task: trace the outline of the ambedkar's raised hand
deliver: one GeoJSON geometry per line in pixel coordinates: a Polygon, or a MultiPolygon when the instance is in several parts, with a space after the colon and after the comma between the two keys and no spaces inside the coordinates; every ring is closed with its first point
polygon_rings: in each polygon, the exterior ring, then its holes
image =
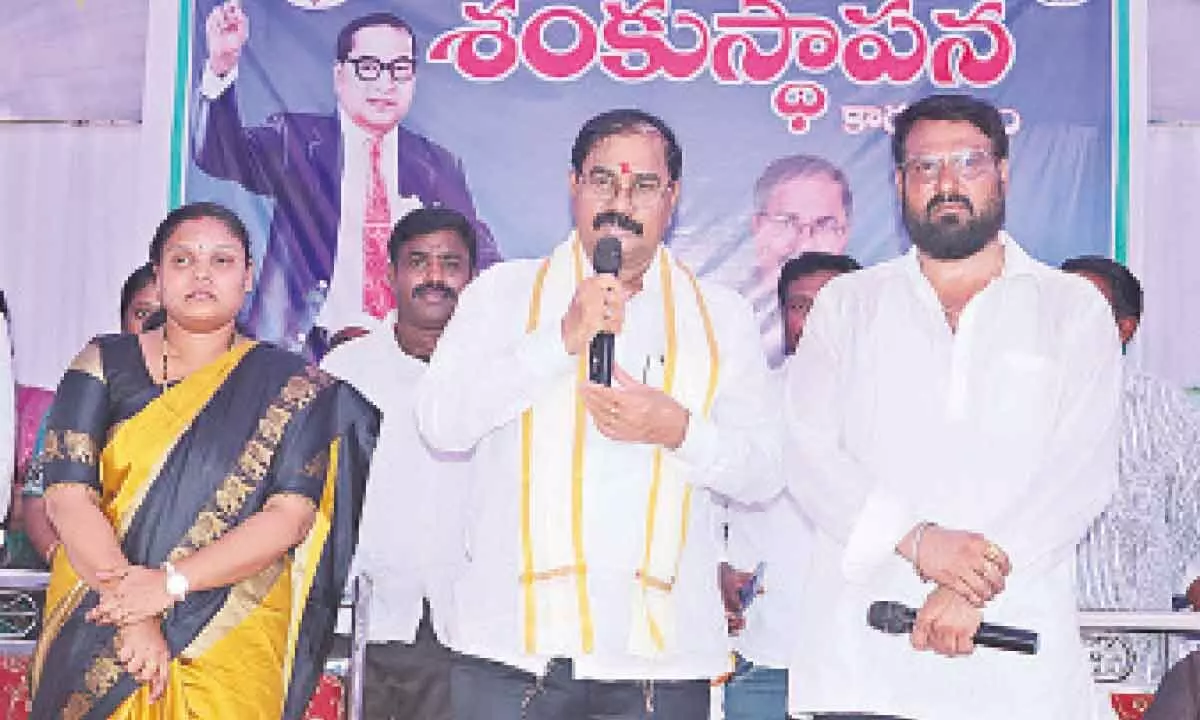
{"type": "Polygon", "coordinates": [[[249,31],[249,21],[242,9],[240,0],[227,0],[211,11],[206,21],[206,37],[208,56],[207,63],[212,72],[219,76],[224,76],[237,66],[241,51],[248,39],[249,31]]]}

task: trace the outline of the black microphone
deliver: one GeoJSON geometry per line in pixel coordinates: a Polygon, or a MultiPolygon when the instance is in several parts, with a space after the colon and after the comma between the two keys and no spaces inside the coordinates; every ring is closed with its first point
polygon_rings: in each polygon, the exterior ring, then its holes
{"type": "MultiPolygon", "coordinates": [[[[599,332],[591,340],[589,356],[589,377],[592,382],[607,386],[611,386],[615,347],[613,334],[609,332],[599,332]]],[[[622,259],[622,250],[620,241],[614,236],[605,236],[598,240],[593,256],[593,267],[595,274],[609,274],[615,276],[619,273],[622,259]]]]}
{"type": "MultiPolygon", "coordinates": [[[[982,623],[973,638],[975,644],[986,647],[1032,655],[1037,654],[1039,646],[1039,636],[1037,632],[996,624],[982,623]]],[[[867,622],[874,629],[890,634],[911,634],[915,623],[917,611],[898,602],[884,601],[875,601],[869,607],[867,622]]]]}

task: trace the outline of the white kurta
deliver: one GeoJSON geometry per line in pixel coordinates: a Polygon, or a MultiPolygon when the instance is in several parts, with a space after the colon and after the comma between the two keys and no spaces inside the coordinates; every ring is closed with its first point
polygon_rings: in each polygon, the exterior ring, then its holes
{"type": "MultiPolygon", "coordinates": [[[[801,640],[795,614],[803,593],[809,589],[808,580],[813,531],[811,521],[804,515],[792,494],[786,488],[768,502],[748,503],[729,502],[727,510],[728,560],[737,569],[752,572],[760,561],[764,566],[761,591],[744,614],[745,626],[732,644],[745,658],[758,665],[779,668],[787,668],[793,650],[801,640]]],[[[780,380],[778,387],[782,388],[782,371],[773,373],[780,380]]]]}
{"type": "MultiPolygon", "coordinates": [[[[521,645],[519,506],[520,472],[519,414],[545,390],[575,373],[576,359],[565,353],[559,321],[547,322],[534,334],[524,332],[538,261],[526,260],[495,265],[470,284],[440,342],[418,396],[418,425],[432,446],[453,450],[475,448],[467,569],[454,589],[457,607],[454,649],[537,673],[549,658],[525,654],[521,645]]],[[[724,615],[715,581],[720,546],[714,532],[716,509],[707,491],[692,494],[689,530],[673,592],[680,642],[654,661],[636,657],[628,651],[633,570],[638,567],[644,545],[645,513],[651,478],[652,445],[613,442],[599,434],[588,420],[585,436],[582,532],[595,633],[595,652],[575,658],[575,677],[601,679],[693,679],[714,677],[729,667],[724,615]]],[[[768,372],[748,306],[729,289],[701,284],[720,350],[720,371],[711,417],[706,420],[694,407],[684,444],[673,453],[689,470],[688,481],[700,488],[747,500],[768,498],[780,489],[777,403],[771,400],[768,372]]],[[[615,341],[617,364],[646,383],[661,387],[665,344],[657,259],[645,276],[645,287],[626,305],[625,326],[615,341]]],[[[560,318],[567,308],[547,308],[546,318],[560,318]]],[[[564,427],[561,442],[571,443],[571,428],[564,427]]]]}
{"type": "Polygon", "coordinates": [[[453,623],[453,581],[465,564],[464,520],[469,478],[469,453],[447,453],[430,449],[417,432],[413,407],[418,384],[427,369],[427,364],[406,354],[398,346],[391,331],[395,316],[394,310],[380,329],[333,349],[322,361],[322,368],[349,382],[382,411],[382,423],[365,494],[359,534],[351,575],[366,571],[374,581],[368,628],[369,642],[413,642],[422,611],[422,598],[429,599],[434,630],[443,643],[448,642],[453,623]]]}
{"type": "Polygon", "coordinates": [[[818,298],[796,354],[787,365],[785,398],[788,486],[817,527],[811,586],[798,611],[801,637],[792,665],[791,711],[866,711],[929,720],[1081,720],[1093,717],[1093,691],[1077,628],[1073,573],[1074,547],[1111,496],[1117,483],[1118,403],[1121,376],[1119,346],[1110,308],[1091,284],[1031,260],[1011,239],[1004,235],[1005,270],[962,311],[957,334],[950,331],[933,288],[920,271],[916,253],[829,282],[818,298]],[[912,650],[908,636],[888,636],[867,627],[867,607],[874,600],[894,600],[919,608],[930,590],[893,548],[920,519],[980,532],[1007,550],[1014,568],[1005,591],[984,609],[984,620],[1040,632],[1041,652],[1034,657],[982,648],[963,659],[912,650]]]}

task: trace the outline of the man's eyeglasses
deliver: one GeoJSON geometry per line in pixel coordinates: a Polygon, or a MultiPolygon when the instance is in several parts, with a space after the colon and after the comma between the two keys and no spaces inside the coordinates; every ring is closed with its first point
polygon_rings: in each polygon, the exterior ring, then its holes
{"type": "Polygon", "coordinates": [[[797,237],[811,239],[838,236],[844,233],[847,225],[838,222],[837,218],[830,216],[823,216],[807,222],[802,220],[800,216],[793,213],[787,213],[773,214],[761,212],[757,215],[767,222],[780,227],[786,227],[789,232],[797,237]]]}
{"type": "Polygon", "coordinates": [[[587,192],[595,199],[604,202],[612,202],[623,192],[627,194],[630,202],[634,207],[643,208],[653,207],[660,202],[671,183],[663,181],[658,175],[651,173],[634,173],[628,187],[623,190],[618,175],[604,168],[595,167],[582,178],[582,183],[587,192]]]}
{"type": "Polygon", "coordinates": [[[386,63],[379,58],[370,55],[344,59],[344,62],[352,65],[357,79],[366,82],[375,81],[386,71],[394,82],[410,82],[415,74],[416,62],[412,57],[400,57],[386,63]]]}
{"type": "Polygon", "coordinates": [[[968,181],[976,179],[991,171],[995,166],[994,156],[991,151],[980,149],[964,149],[940,155],[923,155],[910,158],[900,166],[906,177],[924,184],[931,184],[937,181],[941,175],[944,166],[949,167],[958,179],[968,181]]]}

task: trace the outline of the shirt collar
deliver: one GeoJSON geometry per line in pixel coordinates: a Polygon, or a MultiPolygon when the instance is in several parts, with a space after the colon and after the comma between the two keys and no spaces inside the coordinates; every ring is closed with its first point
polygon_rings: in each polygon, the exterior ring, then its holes
{"type": "MultiPolygon", "coordinates": [[[[337,108],[338,119],[341,133],[346,146],[352,145],[365,151],[374,136],[355,123],[340,105],[337,108]]],[[[386,151],[395,145],[398,130],[398,126],[388,131],[382,138],[382,150],[386,157],[386,151]]]]}
{"type": "MultiPolygon", "coordinates": [[[[1039,265],[1012,237],[1007,231],[1001,230],[999,234],[999,239],[1004,250],[1004,266],[1000,274],[1002,278],[1033,275],[1037,274],[1039,265]]],[[[920,278],[924,277],[920,270],[918,248],[912,244],[905,256],[906,262],[910,269],[920,278]]]]}

